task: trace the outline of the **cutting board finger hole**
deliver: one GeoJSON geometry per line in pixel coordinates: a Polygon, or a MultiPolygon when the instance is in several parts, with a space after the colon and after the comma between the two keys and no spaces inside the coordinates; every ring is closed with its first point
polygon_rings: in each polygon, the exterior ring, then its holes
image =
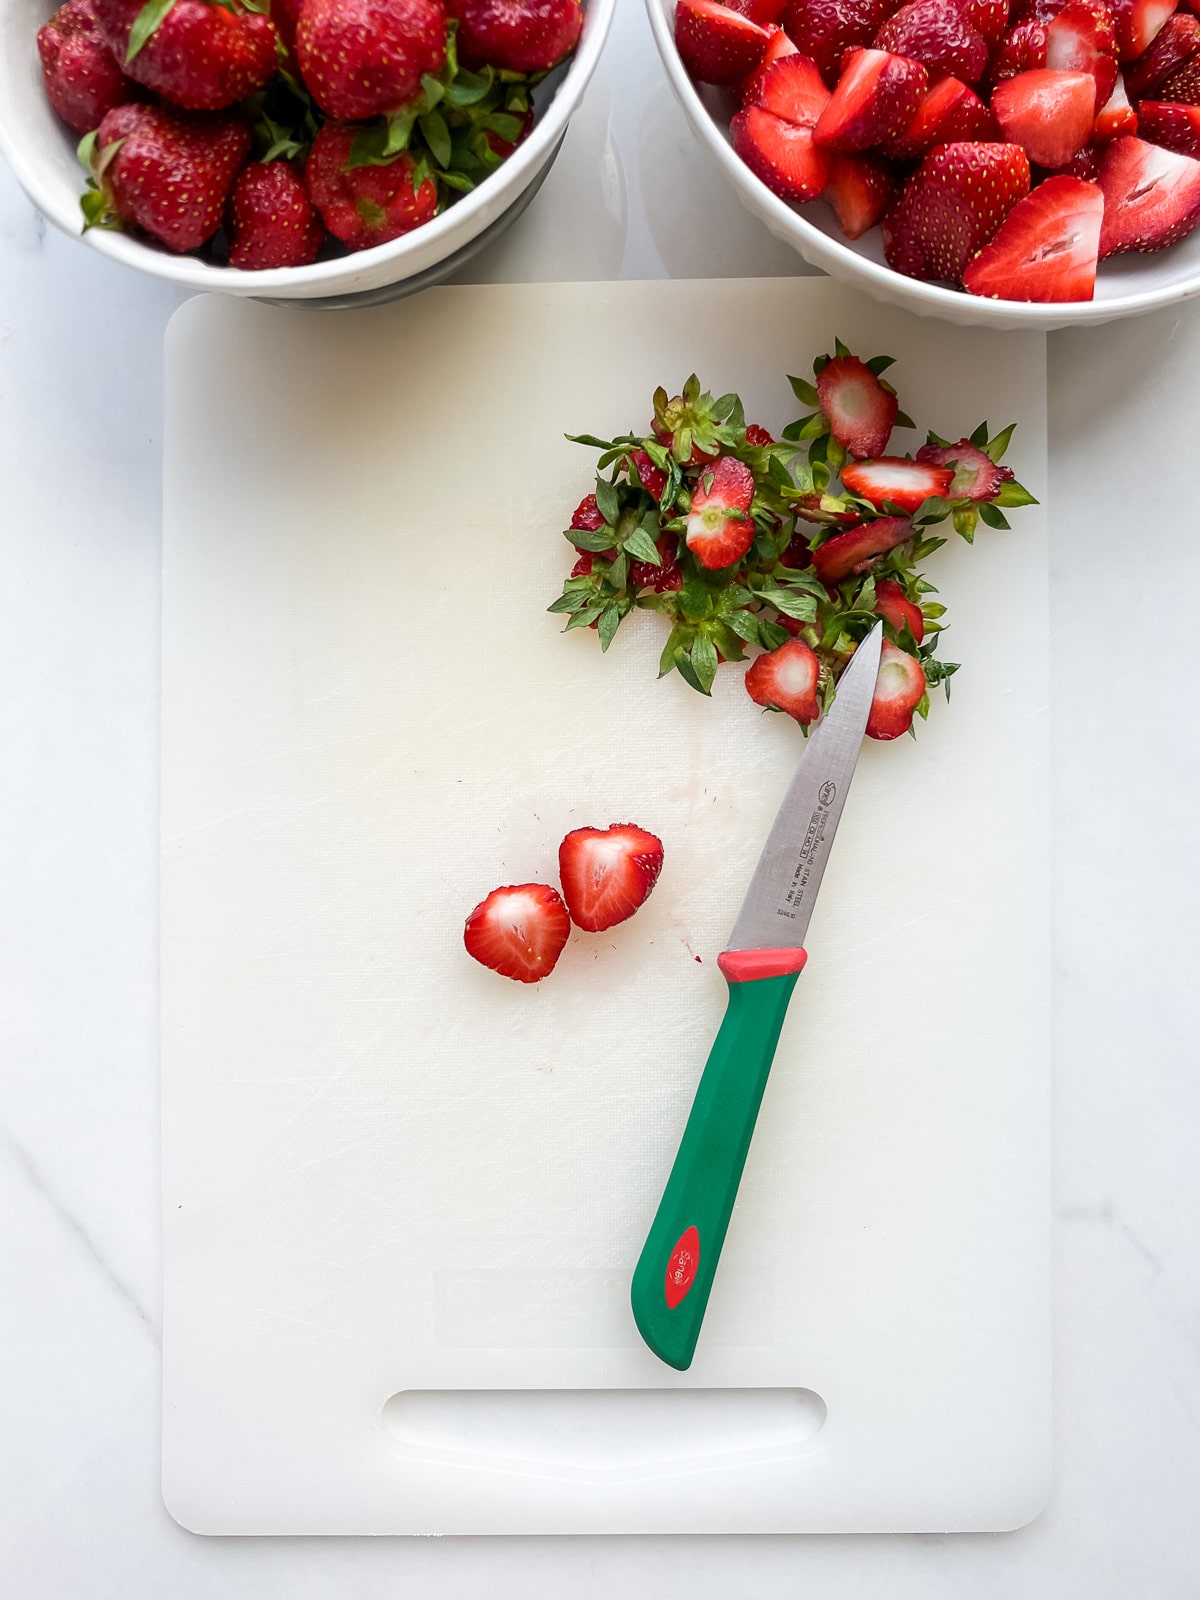
{"type": "Polygon", "coordinates": [[[827,1406],[818,1394],[805,1388],[693,1389],[466,1390],[405,1390],[392,1395],[381,1409],[382,1426],[392,1450],[410,1459],[433,1461],[484,1470],[552,1475],[607,1482],[795,1456],[815,1448],[827,1418],[827,1406]]]}

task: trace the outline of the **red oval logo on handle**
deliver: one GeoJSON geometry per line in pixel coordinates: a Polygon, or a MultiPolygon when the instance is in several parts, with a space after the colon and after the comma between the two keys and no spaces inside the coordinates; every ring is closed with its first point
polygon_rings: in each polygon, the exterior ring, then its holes
{"type": "Polygon", "coordinates": [[[665,1298],[669,1309],[675,1309],[687,1295],[694,1281],[698,1267],[700,1254],[700,1242],[697,1228],[693,1225],[686,1230],[676,1244],[669,1260],[665,1277],[665,1298]]]}

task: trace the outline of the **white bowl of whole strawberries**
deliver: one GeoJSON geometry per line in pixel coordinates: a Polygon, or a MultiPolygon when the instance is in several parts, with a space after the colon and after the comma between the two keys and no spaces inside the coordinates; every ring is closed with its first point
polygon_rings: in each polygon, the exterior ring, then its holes
{"type": "Polygon", "coordinates": [[[49,0],[5,0],[0,38],[0,145],[30,198],[50,220],[108,256],[186,286],[246,295],[340,303],[430,275],[520,210],[548,167],[595,67],[612,16],[613,0],[496,0],[70,0],[52,15],[49,0]]]}
{"type": "Polygon", "coordinates": [[[959,322],[1052,327],[1111,320],[1200,294],[1200,18],[1177,0],[728,0],[647,0],[653,30],[673,87],[696,134],[712,151],[747,208],[813,264],[905,308],[959,322]]]}

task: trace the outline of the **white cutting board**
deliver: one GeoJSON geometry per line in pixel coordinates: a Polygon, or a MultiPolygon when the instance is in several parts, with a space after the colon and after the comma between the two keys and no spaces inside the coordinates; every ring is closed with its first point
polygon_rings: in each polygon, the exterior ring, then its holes
{"type": "Polygon", "coordinates": [[[866,747],[818,909],[696,1361],[687,1375],[668,1371],[637,1340],[627,1284],[725,1000],[716,958],[801,744],[794,725],[753,708],[731,668],[708,703],[677,679],[654,680],[662,626],[649,615],[622,632],[609,655],[544,612],[572,558],[559,530],[589,484],[593,457],[562,434],[644,426],[651,389],[699,369],[706,387],[741,391],[750,416],[777,430],[796,410],[785,381],[840,336],[864,353],[891,352],[905,406],[936,431],[1019,420],[1014,465],[1036,492],[1046,485],[1043,340],[907,319],[821,280],[442,288],[392,308],[327,316],[207,299],[185,305],[168,334],[164,588],[162,957],[165,1259],[164,1476],[168,1506],[190,1529],[230,1533],[1001,1529],[1039,1509],[1048,1481],[1047,565],[1042,511],[940,553],[932,568],[954,620],[946,654],[966,664],[918,740],[866,747]],[[462,918],[492,885],[550,877],[564,830],[634,819],[665,839],[667,865],[646,909],[610,936],[574,935],[557,972],[536,989],[503,982],[464,956],[462,918]]]}

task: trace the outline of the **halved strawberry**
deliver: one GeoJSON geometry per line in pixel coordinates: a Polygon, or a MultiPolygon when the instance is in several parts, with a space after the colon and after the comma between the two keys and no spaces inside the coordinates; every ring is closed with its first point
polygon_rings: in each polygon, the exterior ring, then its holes
{"type": "Polygon", "coordinates": [[[733,117],[730,128],[734,149],[745,163],[776,195],[785,200],[806,201],[818,198],[828,182],[830,156],[815,146],[813,128],[799,126],[757,106],[748,105],[733,117]]]}
{"type": "Polygon", "coordinates": [[[972,295],[1023,302],[1073,302],[1093,299],[1104,201],[1097,184],[1061,175],[1049,178],[1015,206],[991,242],[969,263],[964,273],[964,286],[972,295]]]}
{"type": "Polygon", "coordinates": [[[740,106],[752,99],[756,88],[766,71],[777,61],[788,55],[798,53],[796,47],[781,27],[768,28],[769,40],[759,66],[733,88],[734,98],[740,106]]]}
{"type": "Polygon", "coordinates": [[[999,125],[991,111],[968,86],[950,75],[940,79],[930,88],[900,139],[887,147],[885,154],[900,160],[920,159],[936,145],[964,141],[1001,141],[999,125]]]}
{"type": "Polygon", "coordinates": [[[1176,14],[1168,19],[1142,57],[1129,65],[1124,74],[1129,95],[1138,100],[1152,95],[1173,72],[1200,53],[1200,23],[1195,16],[1176,14]]]}
{"type": "Polygon", "coordinates": [[[1134,135],[1138,129],[1138,115],[1129,100],[1124,79],[1119,72],[1111,96],[1097,115],[1093,131],[1093,140],[1104,143],[1123,135],[1134,135]]]}
{"type": "Polygon", "coordinates": [[[874,40],[875,47],[924,64],[933,73],[948,73],[967,83],[978,82],[988,64],[988,44],[966,17],[958,0],[908,0],[879,29],[874,40]]]}
{"type": "Polygon", "coordinates": [[[1045,71],[1030,71],[996,85],[990,105],[1008,141],[1022,146],[1032,163],[1051,169],[1062,166],[1086,144],[1092,132],[1096,111],[1096,83],[1091,73],[1045,71]]]}
{"type": "Polygon", "coordinates": [[[911,120],[929,83],[926,69],[918,63],[876,48],[855,51],[848,59],[840,79],[816,126],[814,137],[819,146],[829,151],[856,152],[901,136],[911,120]]]}
{"type": "Polygon", "coordinates": [[[735,457],[723,456],[702,472],[694,492],[686,525],[686,544],[703,566],[715,570],[725,568],[740,560],[753,542],[756,530],[750,512],[755,484],[751,469],[735,457]]]}
{"type": "Polygon", "coordinates": [[[885,638],[882,645],[880,662],[875,691],[866,727],[866,736],[879,740],[893,740],[908,731],[916,708],[927,690],[925,674],[920,662],[885,638]]]}
{"type": "Polygon", "coordinates": [[[1015,202],[1030,190],[1029,160],[1018,146],[997,142],[954,142],[933,148],[906,186],[898,203],[883,221],[883,238],[886,260],[896,270],[917,278],[959,282],[967,262],[992,235],[1015,202]]]}
{"type": "Polygon", "coordinates": [[[745,104],[758,106],[797,126],[811,129],[815,126],[830,98],[830,93],[814,63],[806,56],[795,52],[780,59],[757,75],[756,85],[745,104]]]}
{"type": "Polygon", "coordinates": [[[614,824],[607,829],[581,828],[568,833],[559,847],[560,876],[567,908],[574,923],[585,931],[598,932],[617,925],[632,916],[648,898],[661,872],[664,856],[663,842],[654,834],[633,824],[614,824]]]}
{"type": "Polygon", "coordinates": [[[1174,71],[1156,91],[1157,97],[1165,102],[1200,105],[1200,55],[1193,58],[1174,71]]]}
{"type": "Polygon", "coordinates": [[[732,85],[755,70],[762,61],[769,39],[766,29],[717,0],[678,0],[675,16],[675,41],[681,58],[690,75],[699,82],[717,85],[732,85]]]}
{"type": "Polygon", "coordinates": [[[1177,9],[1178,0],[1109,0],[1114,22],[1120,61],[1132,61],[1143,55],[1164,25],[1177,9]]]}
{"type": "Polygon", "coordinates": [[[553,970],[569,937],[570,923],[567,908],[557,891],[546,884],[530,883],[494,889],[470,914],[465,923],[464,942],[468,953],[477,961],[501,975],[525,983],[536,983],[553,970]]]}
{"type": "Polygon", "coordinates": [[[1200,221],[1200,161],[1127,136],[1109,144],[1102,159],[1098,182],[1104,196],[1104,213],[1099,246],[1101,259],[1123,251],[1152,252],[1168,247],[1192,232],[1200,221]]]}
{"type": "Polygon", "coordinates": [[[858,358],[850,354],[830,359],[816,377],[816,390],[821,410],[829,423],[831,434],[854,458],[879,457],[885,452],[898,411],[898,397],[858,358]]]}
{"type": "Polygon", "coordinates": [[[1196,159],[1200,159],[1200,107],[1143,100],[1139,107],[1138,113],[1141,131],[1148,142],[1196,159]]]}
{"type": "Polygon", "coordinates": [[[870,155],[837,154],[832,157],[828,181],[822,197],[832,205],[843,233],[847,239],[856,240],[877,224],[895,200],[897,187],[889,169],[870,155]]]}
{"type": "Polygon", "coordinates": [[[955,469],[948,496],[953,499],[968,499],[978,502],[993,500],[1005,482],[1013,481],[1014,475],[1012,469],[994,462],[985,452],[966,439],[944,446],[927,443],[918,450],[916,460],[955,469]]]}
{"type": "Polygon", "coordinates": [[[788,36],[800,44],[804,52],[813,59],[830,87],[835,85],[840,75],[844,56],[848,49],[868,44],[893,7],[894,0],[789,0],[782,20],[788,36]]]}
{"type": "Polygon", "coordinates": [[[954,474],[949,469],[900,457],[881,456],[873,460],[849,463],[841,471],[842,484],[850,493],[880,509],[887,505],[895,506],[902,511],[916,511],[927,498],[948,496],[954,474]]]}
{"type": "Polygon", "coordinates": [[[1089,73],[1095,81],[1094,113],[1104,106],[1112,92],[1118,75],[1116,38],[1111,13],[1105,0],[1069,0],[1069,4],[1048,23],[1046,28],[1047,48],[1045,66],[1053,71],[1089,73]]]}
{"type": "Polygon", "coordinates": [[[819,661],[813,650],[800,639],[791,639],[778,648],[756,658],[747,671],[745,681],[746,691],[758,705],[783,712],[800,723],[809,724],[817,719],[820,710],[817,694],[819,678],[819,661]]]}
{"type": "Polygon", "coordinates": [[[918,645],[924,639],[925,623],[921,608],[909,598],[899,583],[891,579],[883,579],[876,584],[875,597],[875,610],[898,635],[907,628],[918,645]]]}
{"type": "Polygon", "coordinates": [[[901,517],[881,517],[850,528],[823,543],[812,554],[811,563],[818,576],[828,585],[835,585],[850,575],[866,571],[878,557],[911,539],[914,531],[910,519],[901,517]]]}

